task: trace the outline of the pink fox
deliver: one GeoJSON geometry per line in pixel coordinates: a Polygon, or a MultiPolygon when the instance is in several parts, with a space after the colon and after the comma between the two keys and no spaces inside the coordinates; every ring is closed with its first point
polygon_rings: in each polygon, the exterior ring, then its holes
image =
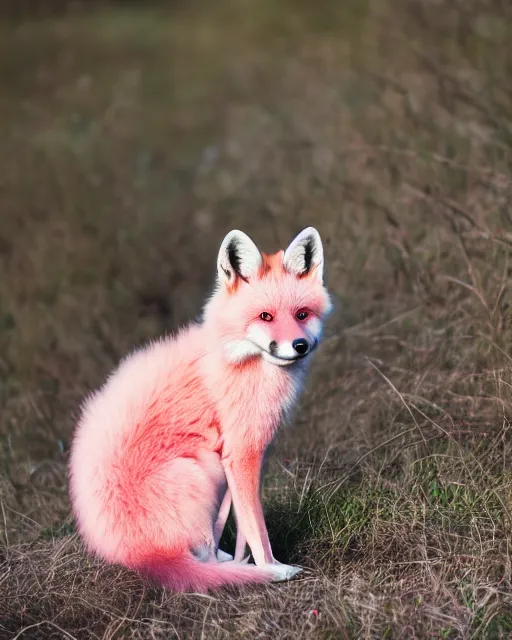
{"type": "Polygon", "coordinates": [[[174,337],[166,337],[127,357],[99,390],[87,399],[75,433],[70,456],[70,495],[79,530],[89,549],[108,561],[133,568],[161,585],[178,590],[205,591],[223,586],[289,579],[301,569],[282,564],[273,558],[260,498],[260,475],[265,452],[285,414],[292,408],[298,394],[309,357],[319,343],[324,318],[330,309],[330,298],[323,284],[323,247],[317,230],[308,227],[295,238],[287,250],[271,255],[262,254],[250,238],[237,229],[226,236],[218,253],[216,289],[205,306],[202,323],[189,325],[174,337]],[[238,529],[235,558],[217,548],[232,503],[238,529]],[[247,543],[257,566],[242,561],[247,543]]]}

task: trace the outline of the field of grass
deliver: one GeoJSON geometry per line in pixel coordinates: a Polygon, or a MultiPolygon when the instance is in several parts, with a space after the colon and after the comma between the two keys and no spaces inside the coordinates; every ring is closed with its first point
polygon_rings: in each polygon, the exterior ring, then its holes
{"type": "Polygon", "coordinates": [[[0,25],[0,638],[317,638],[321,639],[510,638],[512,630],[511,492],[512,488],[512,5],[501,0],[280,0],[222,0],[218,2],[171,3],[171,9],[122,4],[0,25]],[[305,226],[316,225],[325,241],[328,285],[336,305],[294,420],[277,438],[264,491],[265,512],[276,558],[305,566],[304,574],[288,583],[201,596],[177,595],[148,587],[137,575],[88,557],[76,535],[67,497],[66,462],[72,430],[82,400],[133,346],[176,328],[198,314],[213,282],[216,253],[224,234],[233,227],[247,231],[264,251],[277,250],[305,226]]]}

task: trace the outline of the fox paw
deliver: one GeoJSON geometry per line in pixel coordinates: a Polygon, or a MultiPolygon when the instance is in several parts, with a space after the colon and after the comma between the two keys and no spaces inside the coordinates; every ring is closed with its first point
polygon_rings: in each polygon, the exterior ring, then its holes
{"type": "Polygon", "coordinates": [[[272,575],[272,581],[277,582],[289,580],[296,576],[296,575],[302,571],[301,567],[278,563],[266,565],[266,569],[269,570],[272,575]]]}
{"type": "Polygon", "coordinates": [[[223,562],[232,561],[234,557],[230,554],[221,550],[222,549],[218,549],[216,555],[218,563],[219,562],[223,562]]]}

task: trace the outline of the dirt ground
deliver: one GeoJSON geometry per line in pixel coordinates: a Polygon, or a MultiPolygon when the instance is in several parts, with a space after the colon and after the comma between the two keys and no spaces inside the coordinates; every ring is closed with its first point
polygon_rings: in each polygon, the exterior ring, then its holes
{"type": "MultiPolygon", "coordinates": [[[[0,638],[317,638],[322,639],[509,638],[512,633],[511,557],[512,275],[512,5],[498,0],[295,0],[224,0],[156,6],[131,2],[108,7],[88,6],[0,22],[0,638]],[[325,242],[328,285],[336,305],[292,425],[277,438],[264,493],[266,517],[276,558],[305,566],[304,574],[289,583],[197,596],[151,589],[137,575],[87,556],[75,532],[67,495],[66,462],[71,435],[81,401],[132,347],[178,327],[197,315],[213,283],[216,253],[226,231],[241,227],[267,252],[284,246],[307,225],[317,226],[325,242]]],[[[227,549],[233,542],[232,526],[224,539],[227,549]]]]}

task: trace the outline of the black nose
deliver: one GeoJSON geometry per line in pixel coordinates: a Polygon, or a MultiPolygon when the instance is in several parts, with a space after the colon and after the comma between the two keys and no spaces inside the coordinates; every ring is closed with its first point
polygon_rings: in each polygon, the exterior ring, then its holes
{"type": "Polygon", "coordinates": [[[297,354],[302,355],[300,356],[304,355],[308,352],[309,346],[307,340],[303,339],[297,339],[293,341],[292,346],[297,353],[297,354]]]}

